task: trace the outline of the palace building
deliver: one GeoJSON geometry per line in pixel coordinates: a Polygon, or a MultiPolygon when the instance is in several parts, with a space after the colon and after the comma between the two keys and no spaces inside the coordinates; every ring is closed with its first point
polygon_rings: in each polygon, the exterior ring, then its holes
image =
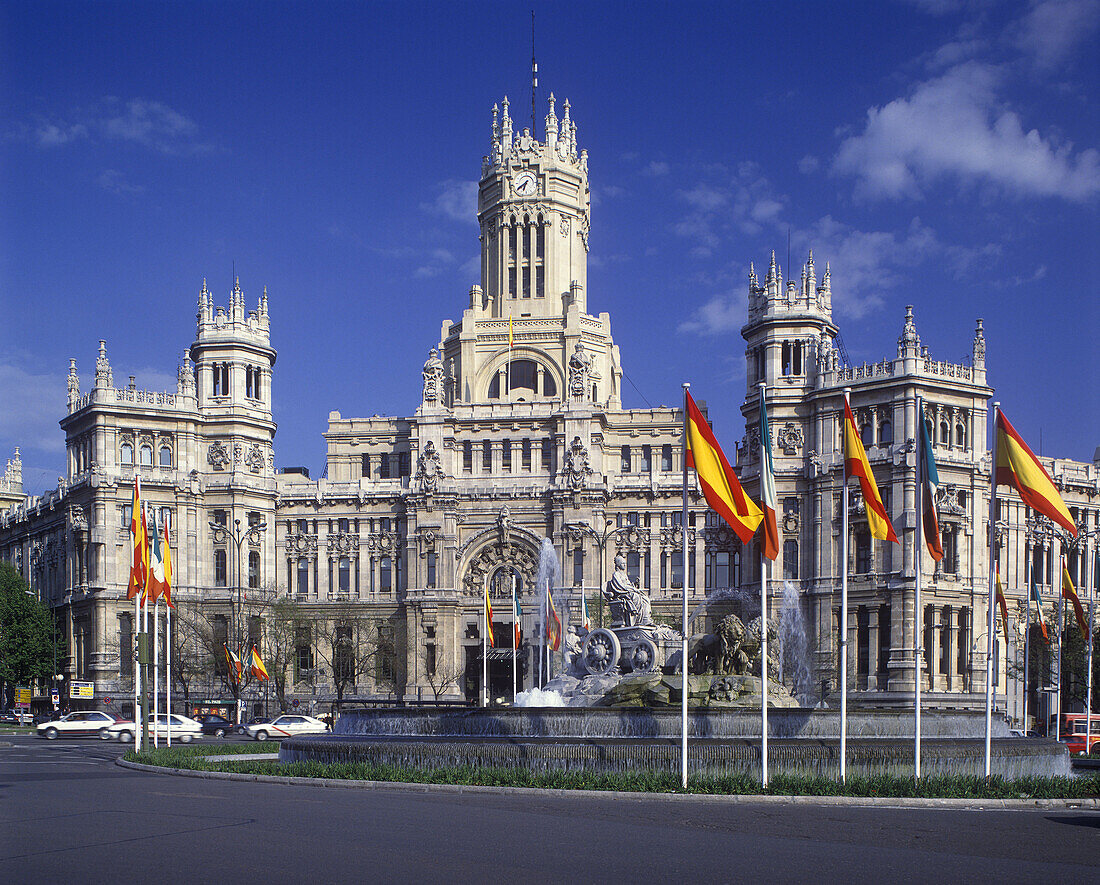
{"type": "MultiPolygon", "coordinates": [[[[716,518],[692,481],[687,526],[682,520],[681,408],[622,408],[622,359],[608,313],[590,314],[587,269],[590,208],[587,159],[565,101],[560,119],[551,96],[543,141],[513,127],[507,100],[493,109],[491,151],[482,161],[478,201],[482,282],[470,288],[458,321],[444,320],[422,367],[422,399],[406,417],[328,417],[325,473],[314,480],[301,468],[277,468],[271,389],[277,382],[267,291],[250,310],[237,280],[224,308],[202,283],[194,342],[180,361],[176,391],[160,393],[114,383],[105,341],[100,341],[93,382],[83,391],[75,360],[68,369],[67,474],[44,496],[24,496],[17,450],[0,483],[0,558],[13,564],[56,615],[66,638],[61,670],[68,680],[94,681],[96,701],[133,694],[133,603],[125,599],[130,560],[129,511],[135,472],[145,497],[171,525],[178,630],[190,624],[201,666],[187,689],[194,698],[228,695],[220,644],[246,640],[285,673],[285,697],[326,704],[335,697],[475,699],[482,693],[482,605],[488,587],[498,647],[488,653],[489,693],[511,700],[514,579],[521,607],[521,687],[533,685],[539,629],[537,576],[545,538],[556,553],[555,601],[566,620],[576,624],[583,594],[595,616],[599,589],[622,553],[633,581],[650,594],[655,615],[676,624],[685,591],[693,609],[720,590],[745,599],[759,591],[759,555],[716,518]],[[277,599],[291,626],[277,637],[273,619],[277,599]]],[[[850,366],[833,321],[831,268],[819,275],[811,253],[797,280],[784,280],[773,255],[762,283],[749,272],[743,440],[722,440],[750,496],[760,491],[759,382],[765,382],[779,504],[781,556],[773,568],[772,618],[799,613],[810,645],[802,693],[831,696],[838,684],[843,392],[846,388],[899,545],[870,539],[858,493],[850,495],[848,683],[856,699],[902,705],[913,691],[914,651],[922,653],[924,687],[930,705],[977,706],[984,702],[988,579],[989,401],[982,322],[977,320],[971,353],[960,363],[934,359],[919,337],[913,308],[898,320],[897,348],[878,363],[850,366]],[[921,419],[930,426],[941,480],[938,507],[945,557],[935,565],[917,540],[915,439],[921,419]],[[923,573],[919,636],[913,633],[915,569],[923,573]]],[[[1097,535],[1076,545],[1034,521],[1014,493],[998,490],[996,531],[1012,624],[1007,649],[998,628],[996,672],[999,707],[1015,718],[1021,707],[1024,592],[1029,561],[1049,609],[1058,587],[1058,556],[1065,550],[1079,584],[1097,535]]],[[[1044,458],[1076,520],[1094,532],[1099,508],[1097,464],[1044,458]]],[[[260,688],[249,686],[246,700],[261,703],[260,688]]],[[[1032,673],[1032,704],[1043,678],[1032,673]]]]}

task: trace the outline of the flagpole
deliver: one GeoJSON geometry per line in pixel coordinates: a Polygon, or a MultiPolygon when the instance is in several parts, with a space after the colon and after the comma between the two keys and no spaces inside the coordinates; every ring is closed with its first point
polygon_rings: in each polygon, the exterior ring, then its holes
{"type": "Polygon", "coordinates": [[[519,624],[517,616],[516,591],[516,576],[514,570],[511,575],[512,602],[513,626],[512,634],[513,640],[513,706],[515,705],[516,697],[518,692],[517,669],[518,641],[519,624]]]}
{"type": "MultiPolygon", "coordinates": [[[[166,712],[169,717],[170,723],[171,707],[171,616],[170,618],[171,606],[166,602],[166,712]]],[[[171,731],[169,726],[167,744],[170,749],[171,746],[171,731]]]]}
{"type": "MultiPolygon", "coordinates": [[[[153,719],[154,723],[158,723],[159,705],[159,596],[154,602],[153,622],[154,626],[153,633],[153,719]]],[[[153,741],[154,747],[159,747],[159,737],[158,730],[154,726],[153,741]]]]}
{"type": "Polygon", "coordinates": [[[682,386],[684,391],[683,406],[684,421],[682,443],[682,518],[681,522],[682,542],[682,576],[683,604],[682,609],[683,627],[681,660],[682,680],[681,703],[681,772],[682,788],[686,790],[688,778],[688,682],[689,678],[688,643],[688,531],[688,470],[687,466],[688,448],[688,404],[687,400],[690,383],[684,382],[682,386]]]}
{"type": "Polygon", "coordinates": [[[487,607],[483,599],[483,619],[485,626],[482,632],[483,670],[482,677],[482,693],[483,707],[488,707],[488,689],[487,676],[488,672],[487,661],[487,640],[489,627],[487,607]]]}
{"type": "MultiPolygon", "coordinates": [[[[846,779],[847,683],[847,661],[848,641],[847,637],[848,545],[848,494],[847,452],[845,443],[845,450],[842,454],[843,461],[841,506],[842,514],[841,553],[842,564],[841,581],[841,614],[839,645],[840,649],[840,670],[839,677],[841,686],[840,735],[840,779],[843,784],[846,779]]],[[[843,394],[846,412],[849,407],[849,399],[851,388],[843,388],[843,394]]],[[[845,441],[848,437],[845,431],[845,441]]]]}
{"type": "Polygon", "coordinates": [[[1062,586],[1062,574],[1066,567],[1066,556],[1061,556],[1058,562],[1063,567],[1058,570],[1058,689],[1054,696],[1054,739],[1058,741],[1062,740],[1062,641],[1066,634],[1066,608],[1063,604],[1065,590],[1062,586]]]}
{"type": "MultiPolygon", "coordinates": [[[[768,592],[767,565],[763,543],[760,548],[761,590],[761,722],[762,734],[761,739],[762,787],[767,788],[769,779],[768,752],[768,647],[767,643],[768,625],[768,592]]],[[[761,501],[765,499],[766,471],[770,470],[770,452],[762,447],[770,447],[770,433],[768,438],[761,437],[761,501]]],[[[760,409],[765,411],[766,382],[759,382],[760,409]]],[[[765,502],[765,507],[770,506],[765,502]]]]}
{"type": "Polygon", "coordinates": [[[1085,755],[1091,754],[1092,683],[1093,679],[1094,610],[1095,606],[1094,595],[1095,567],[1093,561],[1093,556],[1089,556],[1088,543],[1088,535],[1086,531],[1084,539],[1085,571],[1086,580],[1089,590],[1089,624],[1087,648],[1087,678],[1086,701],[1086,732],[1085,755]]]}
{"type": "Polygon", "coordinates": [[[918,782],[921,777],[921,690],[922,672],[921,661],[923,646],[921,639],[921,591],[922,569],[921,541],[924,533],[923,512],[924,490],[923,486],[926,467],[923,463],[925,456],[922,427],[923,419],[923,397],[916,396],[916,416],[915,436],[922,442],[917,447],[916,529],[914,533],[915,548],[914,553],[915,575],[914,600],[914,758],[914,777],[918,782]]]}
{"type": "Polygon", "coordinates": [[[1025,544],[1025,555],[1027,559],[1025,570],[1027,586],[1026,588],[1027,610],[1025,625],[1025,647],[1023,709],[1023,731],[1025,738],[1028,734],[1029,680],[1030,642],[1031,622],[1030,618],[1031,600],[1031,584],[1030,579],[1031,575],[1030,550],[1025,544]]]}
{"type": "Polygon", "coordinates": [[[991,455],[991,469],[988,517],[988,535],[989,563],[987,609],[986,710],[984,772],[987,779],[991,774],[991,753],[993,690],[993,640],[995,599],[994,594],[994,531],[996,496],[997,452],[997,444],[999,401],[994,401],[993,406],[993,413],[991,455]]]}

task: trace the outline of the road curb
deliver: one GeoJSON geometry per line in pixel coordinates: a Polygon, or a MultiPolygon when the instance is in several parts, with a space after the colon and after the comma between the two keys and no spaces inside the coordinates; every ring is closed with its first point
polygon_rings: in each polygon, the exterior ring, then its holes
{"type": "Polygon", "coordinates": [[[871,807],[970,810],[1100,810],[1100,799],[992,799],[881,797],[734,795],[626,792],[416,783],[391,781],[367,781],[203,771],[146,765],[117,758],[115,764],[128,769],[148,772],[209,779],[357,789],[390,790],[419,793],[466,793],[484,795],[514,795],[597,798],[615,800],[685,802],[712,804],[812,805],[850,807],[871,807]]]}

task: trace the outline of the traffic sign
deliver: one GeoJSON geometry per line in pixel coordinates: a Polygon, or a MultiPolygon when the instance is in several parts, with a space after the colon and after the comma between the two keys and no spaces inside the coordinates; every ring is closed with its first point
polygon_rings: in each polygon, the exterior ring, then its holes
{"type": "Polygon", "coordinates": [[[292,702],[292,706],[296,708],[299,706],[299,699],[295,698],[292,702]]]}
{"type": "Polygon", "coordinates": [[[89,681],[70,681],[70,699],[94,699],[94,683],[89,681]]]}

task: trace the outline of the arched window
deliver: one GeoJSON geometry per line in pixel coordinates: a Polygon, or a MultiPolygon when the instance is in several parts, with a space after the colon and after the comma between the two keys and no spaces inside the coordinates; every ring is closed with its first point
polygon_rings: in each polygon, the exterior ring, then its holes
{"type": "Polygon", "coordinates": [[[880,425],[879,434],[879,445],[888,445],[893,443],[893,435],[891,422],[887,420],[880,425]]]}
{"type": "Polygon", "coordinates": [[[961,422],[956,425],[955,434],[955,445],[959,448],[965,448],[966,440],[966,436],[965,425],[961,422]]]}
{"type": "Polygon", "coordinates": [[[249,552],[248,571],[248,585],[250,589],[259,589],[261,577],[260,554],[258,551],[253,550],[249,552]]]}
{"type": "Polygon", "coordinates": [[[159,452],[159,467],[172,467],[172,450],[170,446],[166,445],[161,445],[159,452]]]}
{"type": "Polygon", "coordinates": [[[861,426],[860,433],[861,441],[865,448],[870,448],[873,444],[873,427],[871,423],[866,423],[861,426]]]}
{"type": "Polygon", "coordinates": [[[124,466],[132,466],[134,462],[134,453],[133,446],[128,443],[124,443],[121,447],[120,452],[120,464],[124,466]]]}
{"type": "Polygon", "coordinates": [[[140,466],[152,466],[153,462],[153,448],[149,445],[141,445],[139,452],[139,460],[140,466]]]}
{"type": "Polygon", "coordinates": [[[947,422],[943,421],[940,425],[939,443],[945,446],[950,445],[950,430],[947,422]]]}

